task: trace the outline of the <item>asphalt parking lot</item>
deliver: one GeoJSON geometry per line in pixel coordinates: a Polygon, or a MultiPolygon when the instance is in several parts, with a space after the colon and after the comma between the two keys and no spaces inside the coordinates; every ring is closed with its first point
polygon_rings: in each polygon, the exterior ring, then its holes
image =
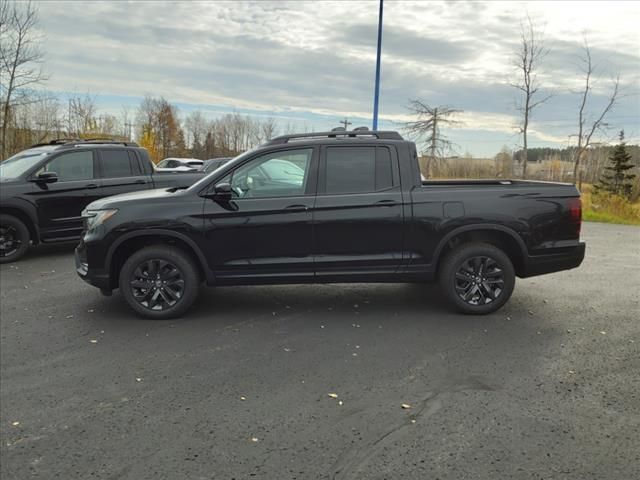
{"type": "Polygon", "coordinates": [[[75,276],[71,245],[36,249],[24,261],[0,267],[0,391],[1,479],[248,479],[640,479],[640,228],[585,223],[582,236],[588,243],[587,258],[580,269],[519,281],[512,299],[500,312],[481,318],[453,314],[432,285],[351,285],[223,288],[204,290],[199,302],[186,318],[175,321],[149,321],[135,317],[117,294],[108,299],[75,276]]]}

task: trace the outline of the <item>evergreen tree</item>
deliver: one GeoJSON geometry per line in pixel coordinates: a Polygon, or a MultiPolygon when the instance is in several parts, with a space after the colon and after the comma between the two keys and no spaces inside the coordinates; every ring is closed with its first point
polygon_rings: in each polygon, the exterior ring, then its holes
{"type": "Polygon", "coordinates": [[[631,156],[626,150],[626,146],[624,140],[624,129],[620,133],[620,142],[614,149],[609,158],[611,164],[605,167],[605,172],[600,180],[600,184],[595,186],[597,191],[603,190],[618,195],[628,198],[630,197],[632,188],[632,182],[636,175],[626,172],[635,166],[631,162],[631,156]]]}

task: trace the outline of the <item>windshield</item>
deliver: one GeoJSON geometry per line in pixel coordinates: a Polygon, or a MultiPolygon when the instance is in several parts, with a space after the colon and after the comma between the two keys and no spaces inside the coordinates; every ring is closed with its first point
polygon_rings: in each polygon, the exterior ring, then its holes
{"type": "Polygon", "coordinates": [[[26,150],[15,155],[0,163],[0,178],[5,179],[9,179],[18,178],[28,171],[50,153],[50,150],[34,149],[32,150],[26,150]]]}

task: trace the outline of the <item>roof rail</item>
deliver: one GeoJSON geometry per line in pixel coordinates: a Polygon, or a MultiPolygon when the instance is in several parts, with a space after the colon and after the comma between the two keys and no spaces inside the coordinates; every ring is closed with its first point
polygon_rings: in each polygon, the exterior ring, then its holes
{"type": "Polygon", "coordinates": [[[56,145],[69,147],[86,144],[110,144],[136,147],[140,146],[136,142],[122,141],[118,141],[111,139],[105,139],[93,138],[89,139],[67,138],[59,138],[51,141],[32,145],[28,148],[33,148],[45,146],[56,146],[56,145]]]}
{"type": "Polygon", "coordinates": [[[290,142],[291,140],[313,138],[323,137],[330,138],[339,138],[374,137],[383,140],[405,140],[398,132],[394,131],[357,130],[347,131],[343,129],[339,131],[340,127],[328,132],[319,132],[296,134],[278,136],[263,144],[263,146],[283,144],[290,142]]]}
{"type": "Polygon", "coordinates": [[[70,142],[74,142],[81,141],[80,139],[74,138],[58,138],[60,139],[55,139],[48,142],[38,143],[30,146],[29,148],[34,148],[44,146],[46,146],[63,145],[70,142]]]}
{"type": "Polygon", "coordinates": [[[136,147],[140,146],[136,142],[126,141],[120,141],[109,139],[99,139],[86,139],[70,142],[63,145],[68,146],[78,146],[88,144],[95,144],[116,145],[120,145],[136,147]]]}

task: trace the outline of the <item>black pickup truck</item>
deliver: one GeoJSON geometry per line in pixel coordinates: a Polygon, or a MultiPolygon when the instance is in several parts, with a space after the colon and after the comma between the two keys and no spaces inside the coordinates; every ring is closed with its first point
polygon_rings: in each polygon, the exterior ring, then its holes
{"type": "Polygon", "coordinates": [[[0,264],[17,260],[24,255],[32,244],[77,240],[82,232],[82,210],[92,201],[111,195],[163,187],[187,187],[202,178],[203,174],[156,172],[146,150],[132,142],[64,140],[36,145],[9,158],[0,164],[0,264]]]}
{"type": "Polygon", "coordinates": [[[141,315],[159,319],[182,315],[195,300],[202,282],[211,285],[344,282],[425,282],[438,279],[447,298],[463,313],[485,314],[500,308],[511,296],[516,276],[525,277],[578,267],[584,258],[585,244],[580,242],[581,208],[579,193],[574,185],[510,180],[480,181],[421,181],[415,145],[394,132],[358,130],[281,136],[232,160],[187,189],[164,189],[121,195],[93,202],[85,209],[85,231],[76,252],[76,268],[79,276],[108,294],[118,287],[128,304],[141,315]]]}

